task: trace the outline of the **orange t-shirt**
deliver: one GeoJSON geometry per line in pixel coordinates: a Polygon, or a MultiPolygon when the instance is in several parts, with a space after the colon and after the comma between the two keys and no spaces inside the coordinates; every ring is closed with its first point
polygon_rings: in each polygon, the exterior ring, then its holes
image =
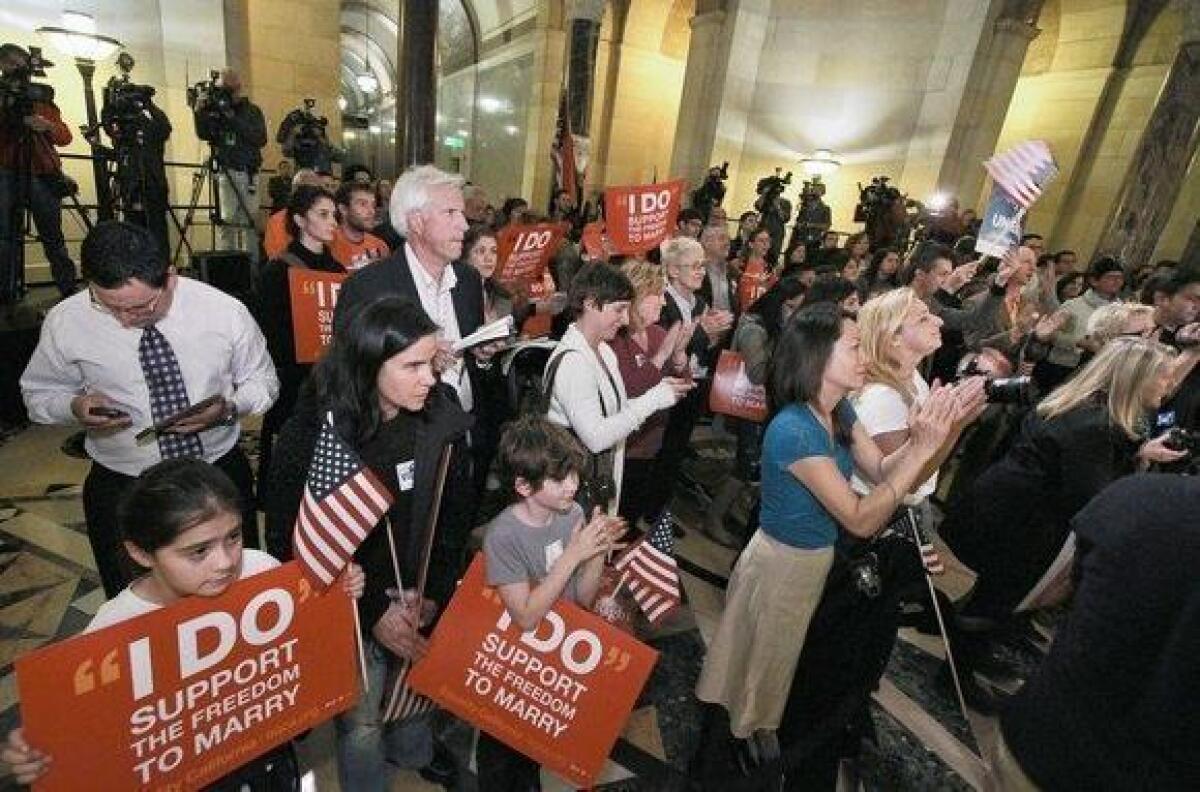
{"type": "Polygon", "coordinates": [[[356,243],[350,241],[339,227],[335,232],[329,250],[331,256],[349,272],[355,271],[388,256],[390,252],[388,245],[381,239],[365,231],[361,242],[356,243]]]}
{"type": "Polygon", "coordinates": [[[263,242],[263,246],[268,260],[277,259],[287,248],[292,240],[286,226],[286,216],[287,212],[286,207],[270,215],[266,224],[263,242]]]}
{"type": "Polygon", "coordinates": [[[752,304],[772,287],[777,279],[772,271],[767,268],[764,261],[756,258],[748,261],[738,281],[738,297],[739,311],[746,312],[752,304]]]}

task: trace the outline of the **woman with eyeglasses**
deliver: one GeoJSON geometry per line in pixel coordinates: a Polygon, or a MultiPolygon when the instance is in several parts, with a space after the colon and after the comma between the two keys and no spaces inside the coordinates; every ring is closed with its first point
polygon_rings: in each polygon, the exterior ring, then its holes
{"type": "MultiPolygon", "coordinates": [[[[297,362],[295,349],[289,273],[292,269],[344,274],[345,268],[334,259],[328,250],[338,226],[338,216],[334,195],[322,187],[305,185],[294,190],[287,206],[286,227],[292,240],[284,252],[265,266],[259,277],[257,318],[265,336],[280,380],[279,398],[264,418],[260,438],[260,470],[269,467],[274,440],[283,424],[292,413],[301,387],[312,369],[312,364],[297,362]]],[[[278,553],[283,548],[271,548],[278,553]]]]}

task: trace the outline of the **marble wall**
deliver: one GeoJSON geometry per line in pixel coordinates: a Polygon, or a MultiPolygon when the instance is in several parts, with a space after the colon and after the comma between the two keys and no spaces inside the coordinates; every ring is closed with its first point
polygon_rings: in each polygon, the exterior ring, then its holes
{"type": "Polygon", "coordinates": [[[797,172],[790,198],[800,187],[800,158],[818,148],[831,149],[844,166],[826,181],[836,229],[854,230],[851,219],[858,194],[856,183],[883,173],[920,200],[932,194],[990,4],[985,0],[925,0],[921,2],[848,4],[831,0],[797,3],[752,1],[729,4],[724,23],[732,40],[731,61],[719,110],[721,117],[711,160],[737,163],[730,182],[729,206],[739,209],[753,203],[755,183],[777,166],[797,172]]]}
{"type": "MultiPolygon", "coordinates": [[[[1048,140],[1062,172],[1029,214],[1028,227],[1048,236],[1048,246],[1074,248],[1085,261],[1098,243],[1125,174],[1136,151],[1180,41],[1181,19],[1175,8],[1167,7],[1157,16],[1124,69],[1114,66],[1127,4],[1120,0],[1048,0],[1037,23],[1042,32],[1031,46],[997,145],[998,150],[1032,137],[1048,140]],[[1084,146],[1091,131],[1097,144],[1090,150],[1084,146]],[[1112,103],[1111,114],[1101,118],[1106,99],[1112,103]]],[[[1200,204],[1200,169],[1192,169],[1167,229],[1158,241],[1156,257],[1177,257],[1182,250],[1200,204]]]]}

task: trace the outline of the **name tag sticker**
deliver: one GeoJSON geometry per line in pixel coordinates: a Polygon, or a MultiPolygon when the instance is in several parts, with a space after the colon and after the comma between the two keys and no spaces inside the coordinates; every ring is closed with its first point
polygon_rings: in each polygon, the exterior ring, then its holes
{"type": "Polygon", "coordinates": [[[556,561],[563,555],[564,549],[561,540],[557,540],[552,543],[545,546],[545,556],[547,573],[551,569],[556,561]]]}
{"type": "Polygon", "coordinates": [[[414,485],[415,473],[414,475],[415,460],[411,460],[397,463],[396,470],[397,478],[400,491],[407,491],[412,489],[414,485]]]}

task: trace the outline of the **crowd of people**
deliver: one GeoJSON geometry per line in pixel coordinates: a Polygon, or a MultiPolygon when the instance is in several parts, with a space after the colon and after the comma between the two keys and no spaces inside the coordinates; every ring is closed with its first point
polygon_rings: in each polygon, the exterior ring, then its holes
{"type": "MultiPolygon", "coordinates": [[[[736,550],[723,611],[695,689],[706,715],[691,774],[700,782],[732,772],[786,780],[787,788],[832,788],[839,761],[856,755],[869,700],[897,637],[901,611],[931,610],[929,537],[936,533],[977,579],[967,598],[941,604],[962,687],[972,707],[1003,713],[997,767],[1019,786],[1119,788],[1114,779],[1155,779],[1163,789],[1199,785],[1196,751],[1178,736],[1195,723],[1196,666],[1185,650],[1200,639],[1200,590],[1186,562],[1198,559],[1197,479],[1184,476],[1200,430],[1200,270],[1162,262],[1148,269],[1100,256],[1080,271],[1072,250],[1048,254],[1032,232],[1001,259],[974,256],[969,217],[956,222],[957,238],[873,249],[869,235],[828,232],[773,253],[772,235],[752,210],[730,221],[721,205],[682,211],[675,231],[648,255],[617,255],[580,246],[581,216],[570,194],[559,191],[544,216],[516,197],[494,208],[484,188],[425,164],[386,182],[359,168],[340,182],[306,167],[270,189],[273,204],[250,305],[176,272],[150,232],[122,221],[98,224],[80,252],[85,288],[52,308],[21,385],[32,421],[83,426],[91,465],[83,493],[88,532],[107,598],[93,629],[185,597],[219,595],[232,581],[287,559],[310,465],[326,422],[384,483],[394,503],[358,549],[346,585],[358,598],[369,692],[336,721],[338,768],[343,790],[386,789],[391,767],[422,768],[427,777],[450,784],[454,770],[431,713],[384,724],[378,715],[389,666],[419,660],[464,568],[479,524],[489,577],[518,625],[532,629],[560,597],[591,607],[612,549],[665,521],[679,535],[693,530],[736,550]],[[993,649],[1049,606],[1069,613],[1038,679],[1010,701],[975,677],[1002,664],[993,649]],[[331,345],[316,365],[296,361],[288,271],[348,273],[337,300],[331,345]],[[551,316],[553,341],[532,400],[509,399],[513,337],[454,351],[455,344],[491,321],[551,316]],[[504,226],[554,220],[570,225],[537,290],[497,279],[497,235],[504,226]],[[770,405],[765,421],[712,415],[707,406],[719,357],[736,353],[770,405]],[[700,425],[735,445],[734,461],[718,484],[696,481],[687,464],[700,425]],[[435,512],[438,524],[425,591],[397,591],[390,546],[404,580],[415,581],[423,552],[420,527],[435,512]],[[242,417],[263,415],[258,473],[238,446],[242,417]],[[703,502],[704,520],[685,527],[670,513],[673,494],[703,502]],[[204,407],[139,444],[134,432],[204,400],[204,407]],[[1148,533],[1144,563],[1121,564],[1140,543],[1123,509],[1148,533]],[[1136,507],[1142,492],[1156,494],[1153,521],[1136,507]],[[812,742],[801,761],[789,748],[804,735],[812,742]],[[445,490],[436,488],[440,461],[447,460],[445,490]]],[[[483,734],[475,754],[482,790],[536,789],[537,763],[483,734]]],[[[49,764],[16,730],[3,755],[26,783],[49,764]]]]}

